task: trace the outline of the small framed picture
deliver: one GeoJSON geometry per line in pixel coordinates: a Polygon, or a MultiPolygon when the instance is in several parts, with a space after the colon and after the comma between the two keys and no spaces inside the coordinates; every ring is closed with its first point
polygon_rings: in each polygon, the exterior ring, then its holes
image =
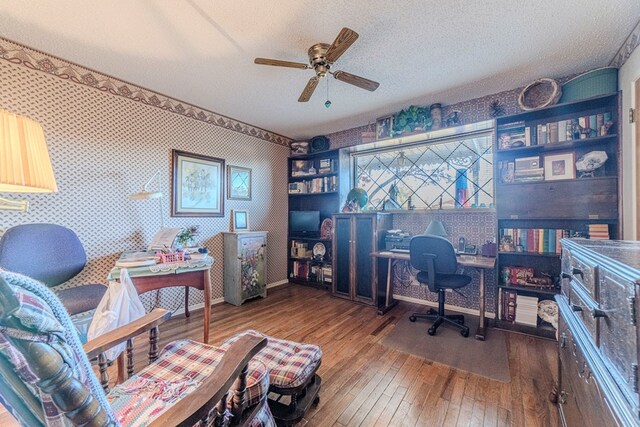
{"type": "Polygon", "coordinates": [[[250,168],[228,165],[227,168],[227,198],[234,200],[251,200],[251,177],[252,171],[250,168]]]}
{"type": "Polygon", "coordinates": [[[391,116],[387,116],[380,118],[378,118],[376,124],[376,139],[378,140],[387,139],[392,137],[393,115],[389,115],[391,116]]]}
{"type": "Polygon", "coordinates": [[[249,224],[248,211],[244,210],[232,210],[232,230],[230,230],[234,232],[241,231],[249,231],[249,224]]]}
{"type": "Polygon", "coordinates": [[[559,154],[549,155],[544,156],[544,168],[545,180],[575,179],[575,154],[572,152],[559,154]]]}

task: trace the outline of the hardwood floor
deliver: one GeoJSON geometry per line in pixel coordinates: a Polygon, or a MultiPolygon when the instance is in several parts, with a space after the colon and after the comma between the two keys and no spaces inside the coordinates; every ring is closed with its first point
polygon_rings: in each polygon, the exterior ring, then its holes
{"type": "MultiPolygon", "coordinates": [[[[379,343],[393,328],[398,319],[423,307],[402,302],[384,316],[378,316],[373,308],[330,297],[327,292],[295,285],[287,285],[269,290],[267,298],[247,302],[240,307],[223,304],[212,307],[211,343],[215,345],[242,329],[255,329],[275,337],[320,344],[324,354],[319,373],[323,380],[320,404],[306,415],[308,426],[558,426],[557,408],[548,401],[547,396],[556,378],[557,367],[555,343],[517,334],[507,334],[507,343],[512,381],[505,384],[429,361],[384,346],[379,343]]],[[[161,328],[161,344],[182,338],[202,339],[202,309],[188,319],[178,314],[161,328]]],[[[136,344],[137,369],[142,368],[147,359],[141,338],[136,344]]],[[[16,425],[10,423],[0,413],[0,426],[16,425]]],[[[426,335],[415,339],[432,339],[437,346],[437,337],[430,337],[426,335]]]]}

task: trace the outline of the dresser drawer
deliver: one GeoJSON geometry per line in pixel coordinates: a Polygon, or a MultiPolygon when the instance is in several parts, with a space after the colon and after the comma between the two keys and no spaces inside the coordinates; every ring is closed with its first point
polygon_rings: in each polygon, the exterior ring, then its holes
{"type": "Polygon", "coordinates": [[[636,286],[634,282],[624,278],[609,270],[600,270],[599,296],[601,312],[596,313],[599,317],[600,351],[623,393],[634,407],[638,407],[638,332],[636,322],[637,301],[636,296],[636,286]]]}
{"type": "Polygon", "coordinates": [[[581,347],[565,323],[563,316],[560,316],[559,323],[559,392],[558,401],[561,421],[564,426],[611,426],[617,424],[608,407],[605,397],[594,376],[591,365],[586,358],[581,347]]]}
{"type": "Polygon", "coordinates": [[[598,343],[598,325],[599,319],[593,316],[594,310],[598,310],[598,305],[590,298],[585,293],[581,286],[575,284],[575,280],[572,280],[569,301],[575,318],[584,325],[588,332],[592,341],[597,347],[598,343]]]}
{"type": "MultiPolygon", "coordinates": [[[[578,285],[580,285],[593,300],[597,300],[598,269],[598,265],[594,262],[588,259],[582,255],[575,252],[571,254],[568,271],[563,271],[563,273],[570,275],[578,285]]],[[[576,283],[572,283],[572,287],[576,285],[576,283]]]]}

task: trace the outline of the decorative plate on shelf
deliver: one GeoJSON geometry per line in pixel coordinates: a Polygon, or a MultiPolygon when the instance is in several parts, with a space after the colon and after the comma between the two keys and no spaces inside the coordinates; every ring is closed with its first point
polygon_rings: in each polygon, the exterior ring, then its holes
{"type": "Polygon", "coordinates": [[[320,237],[323,239],[332,239],[332,230],[333,226],[331,218],[327,218],[322,221],[322,222],[320,230],[320,237]]]}
{"type": "Polygon", "coordinates": [[[538,303],[538,316],[543,320],[551,324],[554,328],[558,329],[558,306],[556,302],[551,300],[543,300],[538,303]]]}
{"type": "Polygon", "coordinates": [[[326,249],[325,245],[321,242],[317,242],[313,247],[313,253],[314,257],[316,257],[323,258],[326,253],[326,249]]]}

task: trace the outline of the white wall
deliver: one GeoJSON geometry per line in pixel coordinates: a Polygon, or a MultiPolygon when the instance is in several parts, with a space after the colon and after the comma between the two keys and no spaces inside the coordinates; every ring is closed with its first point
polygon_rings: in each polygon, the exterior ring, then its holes
{"type": "Polygon", "coordinates": [[[637,233],[636,226],[638,189],[636,185],[636,175],[638,172],[638,166],[635,161],[636,157],[636,150],[635,131],[634,127],[640,124],[633,125],[629,123],[628,116],[629,107],[639,109],[640,105],[635,105],[635,81],[640,79],[640,48],[636,48],[635,50],[620,69],[619,74],[619,88],[622,92],[623,103],[622,108],[622,152],[623,186],[622,190],[623,202],[623,238],[627,240],[636,240],[637,233]]]}

